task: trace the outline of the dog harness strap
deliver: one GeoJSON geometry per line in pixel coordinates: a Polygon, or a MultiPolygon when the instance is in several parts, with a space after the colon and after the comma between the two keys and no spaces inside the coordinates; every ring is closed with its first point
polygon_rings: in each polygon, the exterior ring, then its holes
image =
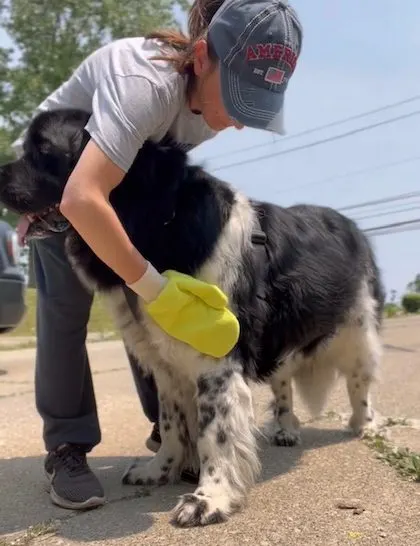
{"type": "MultiPolygon", "coordinates": [[[[257,214],[256,218],[259,228],[255,229],[254,230],[251,235],[251,241],[253,244],[255,249],[256,259],[257,268],[259,268],[261,278],[264,278],[268,262],[268,252],[267,243],[268,239],[266,233],[263,231],[260,220],[258,216],[259,211],[257,207],[256,208],[257,214]]],[[[257,293],[257,297],[260,299],[265,300],[265,289],[264,291],[265,283],[258,283],[257,293]]]]}

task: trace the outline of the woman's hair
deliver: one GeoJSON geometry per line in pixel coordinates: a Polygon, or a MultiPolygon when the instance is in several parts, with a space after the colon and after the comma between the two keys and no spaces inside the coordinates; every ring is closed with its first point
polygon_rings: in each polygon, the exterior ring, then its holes
{"type": "MultiPolygon", "coordinates": [[[[160,40],[164,45],[169,46],[175,51],[173,52],[154,57],[157,60],[167,60],[172,62],[178,72],[189,76],[193,76],[194,51],[194,46],[197,41],[206,36],[208,27],[213,17],[216,12],[224,2],[224,0],[195,0],[189,9],[188,26],[188,36],[181,31],[166,29],[157,30],[147,34],[146,38],[152,38],[160,40]]],[[[216,57],[210,43],[209,45],[209,55],[211,59],[215,59],[216,57]]]]}

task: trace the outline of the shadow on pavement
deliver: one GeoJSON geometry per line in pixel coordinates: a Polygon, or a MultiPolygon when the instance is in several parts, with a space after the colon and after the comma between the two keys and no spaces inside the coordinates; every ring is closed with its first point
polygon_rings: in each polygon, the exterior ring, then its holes
{"type": "MultiPolygon", "coordinates": [[[[58,536],[76,541],[87,542],[121,538],[142,533],[153,525],[153,513],[166,513],[172,510],[181,494],[195,490],[193,485],[183,483],[151,490],[150,494],[145,496],[144,489],[132,486],[122,486],[121,476],[127,466],[132,461],[132,457],[97,457],[93,454],[89,462],[103,484],[109,502],[103,507],[89,512],[80,512],[64,510],[52,505],[46,489],[46,481],[43,475],[43,456],[22,458],[0,459],[0,490],[2,494],[0,501],[0,535],[26,530],[30,526],[56,519],[66,521],[58,530],[58,536]]],[[[297,467],[305,451],[322,448],[331,445],[348,441],[352,438],[341,429],[336,430],[315,428],[304,426],[302,430],[302,445],[290,448],[261,445],[262,474],[259,479],[260,483],[288,473],[297,467]]],[[[150,457],[143,457],[146,462],[150,457]]]]}

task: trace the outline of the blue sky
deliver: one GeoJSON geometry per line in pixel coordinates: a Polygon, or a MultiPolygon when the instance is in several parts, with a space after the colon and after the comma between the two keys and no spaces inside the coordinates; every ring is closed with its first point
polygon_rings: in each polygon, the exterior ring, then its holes
{"type": "MultiPolygon", "coordinates": [[[[305,31],[303,49],[295,74],[290,83],[286,100],[286,127],[289,135],[405,99],[420,93],[420,34],[418,26],[420,19],[420,2],[405,0],[403,10],[400,3],[388,0],[355,0],[348,2],[333,0],[294,0],[293,4],[299,15],[305,31]]],[[[420,190],[420,160],[355,176],[333,179],[347,173],[420,155],[420,115],[317,147],[225,170],[216,168],[222,165],[297,146],[420,109],[420,100],[415,102],[299,138],[283,141],[279,136],[274,145],[272,135],[256,130],[229,130],[194,150],[193,157],[203,161],[209,170],[255,197],[286,205],[303,202],[342,207],[413,191],[420,190]],[[217,155],[262,143],[268,146],[218,159],[210,159],[217,155]]],[[[378,236],[372,239],[388,292],[395,288],[400,294],[420,269],[420,230],[402,233],[378,236]]],[[[376,226],[420,217],[420,209],[413,211],[359,221],[361,227],[376,226]]],[[[354,211],[353,216],[359,217],[409,206],[410,202],[398,202],[354,211]]],[[[420,206],[418,197],[412,204],[420,206]]]]}
{"type": "MultiPolygon", "coordinates": [[[[403,10],[400,2],[388,0],[355,0],[348,2],[333,0],[294,0],[292,4],[298,12],[305,31],[303,49],[295,74],[290,83],[286,99],[286,127],[289,135],[405,99],[420,93],[420,36],[418,25],[420,18],[420,1],[405,0],[403,10]]],[[[384,112],[288,141],[264,132],[247,129],[240,131],[228,130],[194,150],[191,157],[203,163],[207,168],[253,197],[272,201],[286,206],[298,202],[313,203],[341,207],[387,197],[420,189],[420,160],[343,178],[343,174],[420,156],[420,115],[316,147],[228,169],[218,169],[224,164],[256,157],[332,136],[349,130],[420,109],[420,100],[384,112]],[[215,160],[215,156],[261,144],[265,146],[215,160]]],[[[400,295],[420,269],[420,230],[372,238],[387,290],[396,289],[400,295]]],[[[359,221],[362,228],[420,217],[420,208],[413,211],[359,221]]],[[[356,210],[353,215],[359,217],[409,205],[403,202],[356,210]]],[[[6,43],[5,36],[0,34],[0,46],[6,43]]],[[[420,206],[420,197],[411,204],[420,206]]]]}

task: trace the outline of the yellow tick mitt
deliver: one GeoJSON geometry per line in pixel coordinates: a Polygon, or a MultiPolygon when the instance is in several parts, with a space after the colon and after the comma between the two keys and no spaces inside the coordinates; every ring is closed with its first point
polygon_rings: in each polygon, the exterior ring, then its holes
{"type": "Polygon", "coordinates": [[[229,353],[238,341],[240,329],[239,322],[235,316],[228,308],[228,298],[216,285],[204,282],[190,276],[172,270],[168,270],[162,274],[163,287],[152,301],[145,301],[145,310],[164,331],[171,336],[186,343],[202,353],[219,359],[229,353]]]}

